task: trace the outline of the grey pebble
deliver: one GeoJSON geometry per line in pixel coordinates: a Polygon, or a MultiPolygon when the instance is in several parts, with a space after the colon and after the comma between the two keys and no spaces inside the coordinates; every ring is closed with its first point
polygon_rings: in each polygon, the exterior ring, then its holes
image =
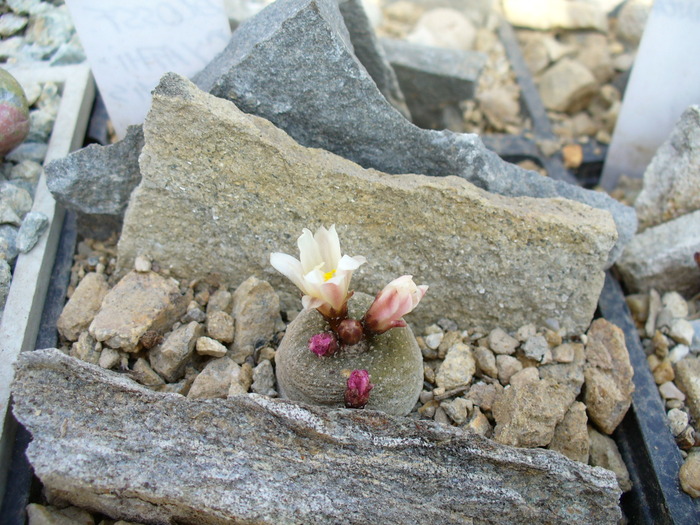
{"type": "Polygon", "coordinates": [[[41,236],[46,230],[49,224],[49,220],[47,216],[40,212],[29,212],[25,217],[19,229],[16,240],[17,248],[21,253],[27,253],[35,246],[41,236]]]}

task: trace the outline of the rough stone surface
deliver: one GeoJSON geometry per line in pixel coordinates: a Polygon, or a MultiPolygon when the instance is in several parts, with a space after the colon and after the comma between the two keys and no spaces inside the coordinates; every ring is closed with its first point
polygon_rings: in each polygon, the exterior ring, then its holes
{"type": "Polygon", "coordinates": [[[166,279],[153,272],[143,273],[132,271],[125,275],[105,296],[100,309],[89,327],[90,334],[97,340],[113,348],[120,348],[128,352],[136,352],[139,348],[139,339],[148,330],[159,331],[171,325],[185,313],[185,309],[189,301],[188,297],[181,295],[177,283],[172,279],[166,279]]]}
{"type": "Polygon", "coordinates": [[[149,352],[148,357],[151,365],[154,369],[157,372],[170,382],[176,381],[184,375],[185,367],[193,352],[198,340],[201,336],[203,332],[203,326],[193,321],[172,331],[165,339],[162,343],[152,348],[149,352]]]}
{"type": "MultiPolygon", "coordinates": [[[[155,91],[153,105],[145,124],[146,145],[140,159],[143,178],[128,208],[118,248],[118,270],[132,268],[134,258],[147,249],[154,259],[168,265],[175,276],[188,278],[217,271],[229,282],[241,282],[254,274],[266,279],[275,289],[299,294],[291,283],[268,264],[270,252],[298,253],[294,240],[304,227],[337,224],[344,252],[367,256],[373,270],[355,272],[353,288],[373,294],[398,275],[410,272],[417,282],[430,285],[436,293],[428,294],[410,320],[425,326],[449,310],[457,321],[515,329],[527,320],[559,319],[566,330],[584,330],[593,315],[604,278],[603,270],[616,233],[608,213],[565,200],[500,197],[483,191],[457,177],[432,178],[419,175],[390,176],[362,168],[328,152],[303,148],[266,121],[240,112],[233,104],[203,93],[186,80],[169,73],[155,91]]],[[[299,308],[297,302],[282,309],[299,308]]]]}
{"type": "Polygon", "coordinates": [[[130,126],[124,139],[114,144],[106,146],[91,145],[70,154],[65,157],[51,161],[45,167],[47,185],[56,200],[69,209],[92,215],[123,216],[131,193],[141,179],[138,167],[138,156],[143,146],[143,134],[141,126],[130,126]]]}
{"type": "Polygon", "coordinates": [[[694,104],[684,111],[669,137],[659,148],[644,173],[644,185],[634,205],[638,216],[640,231],[700,209],[700,106],[694,104]]]}
{"type": "Polygon", "coordinates": [[[423,130],[414,126],[388,103],[354,55],[346,31],[334,0],[284,0],[275,2],[256,16],[240,25],[226,49],[194,78],[197,85],[214,95],[233,100],[241,110],[264,117],[286,132],[302,145],[329,150],[361,165],[393,174],[412,173],[441,176],[456,175],[465,178],[481,188],[502,195],[544,197],[560,196],[576,200],[612,212],[620,238],[609,259],[611,265],[637,229],[636,217],[632,209],[622,205],[607,195],[550,179],[508,163],[486,149],[476,135],[423,130]]]}
{"type": "Polygon", "coordinates": [[[582,63],[572,59],[564,58],[543,73],[539,80],[538,85],[543,103],[547,109],[564,112],[574,113],[584,108],[597,92],[597,84],[594,76],[582,63]]]}
{"type": "Polygon", "coordinates": [[[87,330],[99,310],[103,300],[109,290],[108,284],[105,276],[91,271],[79,282],[72,295],[64,307],[57,321],[57,329],[64,338],[71,341],[76,341],[81,332],[87,330]]]}
{"type": "Polygon", "coordinates": [[[678,363],[675,368],[676,374],[676,383],[680,389],[684,392],[687,397],[686,402],[694,419],[700,422],[700,358],[696,357],[688,357],[678,363]]]}
{"type": "Polygon", "coordinates": [[[587,427],[587,422],[586,407],[583,403],[576,401],[570,406],[563,419],[555,428],[553,436],[548,448],[562,453],[570,459],[584,463],[588,462],[590,445],[587,427]]]}
{"type": "Polygon", "coordinates": [[[28,212],[24,218],[18,232],[16,240],[18,250],[22,253],[27,253],[36,245],[39,239],[49,226],[49,219],[44,213],[38,212],[28,212]]]}
{"type": "Polygon", "coordinates": [[[654,227],[649,228],[634,237],[621,256],[617,266],[624,281],[630,292],[647,292],[653,288],[661,292],[676,290],[688,298],[700,291],[700,269],[693,259],[693,253],[700,251],[700,209],[654,227]]]}
{"type": "Polygon", "coordinates": [[[486,60],[486,55],[478,52],[443,49],[413,44],[403,40],[383,39],[382,46],[395,72],[415,123],[423,127],[432,123],[430,113],[461,101],[471,99],[474,95],[477,81],[486,60]]]}
{"type": "Polygon", "coordinates": [[[587,333],[588,338],[585,348],[587,362],[584,371],[586,385],[584,399],[590,419],[606,434],[611,434],[624,417],[631,403],[631,398],[634,391],[633,372],[625,342],[624,334],[620,328],[603,319],[597,319],[592,324],[587,333]]]}
{"type": "Polygon", "coordinates": [[[205,398],[209,399],[214,398],[227,398],[232,380],[233,372],[239,367],[234,361],[227,357],[222,357],[211,360],[197,376],[194,381],[187,396],[189,398],[198,399],[205,398]]]}
{"type": "Polygon", "coordinates": [[[473,353],[468,345],[461,343],[457,343],[450,348],[436,375],[436,380],[438,387],[443,388],[447,391],[469,385],[476,370],[476,362],[473,353]]]}
{"type": "Polygon", "coordinates": [[[353,47],[354,54],[367,71],[384,97],[406,118],[410,118],[410,114],[397,76],[388,59],[383,48],[379,43],[363,6],[362,0],[339,0],[338,4],[353,47]]]}
{"type": "Polygon", "coordinates": [[[232,349],[235,355],[252,355],[254,349],[259,347],[271,340],[275,332],[275,325],[280,316],[279,296],[268,282],[250,276],[238,286],[232,297],[232,314],[236,322],[236,329],[232,349]]]}
{"type": "Polygon", "coordinates": [[[588,430],[590,444],[589,457],[589,463],[594,466],[605,468],[614,472],[616,476],[618,483],[623,492],[629,491],[632,487],[628,471],[615,442],[612,438],[598,432],[589,425],[588,430]]]}
{"type": "Polygon", "coordinates": [[[224,311],[215,311],[207,316],[206,325],[207,336],[223,343],[230,343],[234,340],[235,334],[235,322],[232,316],[224,311]]]}
{"type": "Polygon", "coordinates": [[[218,341],[209,337],[199,337],[196,342],[196,350],[198,354],[202,355],[206,355],[216,357],[221,357],[225,356],[227,352],[227,348],[218,341]]]}
{"type": "MultiPolygon", "coordinates": [[[[373,387],[366,408],[380,410],[393,415],[406,415],[412,410],[422,389],[424,376],[422,355],[410,327],[392,329],[367,341],[369,347],[362,354],[354,349],[340,351],[331,357],[324,358],[316,356],[308,349],[308,341],[313,335],[329,330],[328,324],[317,311],[304,309],[289,325],[275,355],[277,383],[282,396],[296,401],[330,407],[345,407],[344,395],[349,373],[353,370],[368,370],[373,387]]],[[[348,304],[350,317],[358,319],[362,317],[373,301],[373,297],[363,293],[355,293],[348,304]]]]}
{"type": "Polygon", "coordinates": [[[562,421],[573,400],[567,388],[548,378],[535,381],[529,381],[519,385],[512,385],[504,390],[502,394],[496,399],[492,410],[496,425],[494,431],[494,438],[497,442],[518,447],[536,447],[548,445],[552,440],[556,426],[562,421]],[[545,405],[548,410],[542,410],[545,405]]]}
{"type": "Polygon", "coordinates": [[[612,473],[582,465],[546,450],[517,450],[490,442],[475,434],[427,422],[391,417],[369,410],[326,410],[253,395],[221,400],[195,400],[150,391],[121,376],[73,360],[53,349],[21,353],[13,392],[15,417],[34,435],[27,453],[35,472],[52,495],[122,520],[165,523],[190,522],[219,525],[224,520],[262,523],[465,523],[473,520],[488,524],[565,522],[587,524],[614,523],[620,519],[618,500],[620,493],[612,473]],[[425,494],[441,494],[426,506],[425,494]],[[105,452],[113,460],[105,463],[105,452]]]}

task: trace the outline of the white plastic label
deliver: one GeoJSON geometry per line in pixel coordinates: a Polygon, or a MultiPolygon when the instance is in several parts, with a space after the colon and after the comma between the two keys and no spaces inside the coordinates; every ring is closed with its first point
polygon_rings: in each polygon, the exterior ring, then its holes
{"type": "Polygon", "coordinates": [[[641,177],[659,146],[666,140],[684,110],[690,105],[700,103],[700,69],[695,61],[700,54],[700,2],[696,0],[655,0],[643,36],[629,81],[604,168],[601,185],[609,190],[615,187],[620,176],[641,177]]]}
{"type": "Polygon", "coordinates": [[[128,125],[142,123],[150,107],[152,90],[165,72],[173,72],[189,77],[200,71],[230,40],[230,29],[222,0],[66,0],[77,31],[106,107],[118,136],[122,139],[128,125]]]}

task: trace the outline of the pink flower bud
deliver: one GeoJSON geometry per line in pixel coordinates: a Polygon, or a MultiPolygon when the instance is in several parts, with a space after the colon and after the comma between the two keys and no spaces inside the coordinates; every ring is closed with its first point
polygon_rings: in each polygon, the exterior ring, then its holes
{"type": "Polygon", "coordinates": [[[370,377],[367,370],[353,370],[350,375],[347,381],[347,385],[344,397],[346,406],[348,408],[364,408],[369,400],[370,392],[374,386],[374,385],[370,383],[370,377]]]}
{"type": "Polygon", "coordinates": [[[333,355],[338,349],[338,343],[335,334],[328,332],[324,332],[312,336],[309,340],[309,350],[320,357],[327,357],[333,355]]]}
{"type": "Polygon", "coordinates": [[[352,345],[359,343],[362,339],[364,335],[363,327],[360,321],[353,319],[345,319],[339,323],[337,330],[338,337],[343,344],[352,345]]]}
{"type": "Polygon", "coordinates": [[[425,294],[429,286],[424,285],[417,286],[410,275],[404,275],[392,281],[378,294],[364,317],[364,324],[367,334],[381,334],[392,328],[407,326],[401,318],[414,309],[425,294]]]}

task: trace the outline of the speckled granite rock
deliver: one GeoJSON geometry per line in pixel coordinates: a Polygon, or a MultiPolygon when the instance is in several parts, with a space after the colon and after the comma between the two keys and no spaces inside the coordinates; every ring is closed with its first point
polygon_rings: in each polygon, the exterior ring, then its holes
{"type": "Polygon", "coordinates": [[[519,450],[496,444],[470,432],[364,410],[328,410],[252,395],[225,399],[190,400],[177,395],[153,392],[120,375],[74,360],[52,349],[21,353],[13,391],[15,417],[34,435],[27,452],[35,472],[52,495],[119,519],[142,522],[221,524],[224,520],[273,524],[289,522],[320,523],[426,523],[461,524],[472,520],[490,524],[563,522],[585,524],[616,523],[620,518],[618,487],[612,472],[582,465],[547,450],[519,450]],[[441,494],[426,506],[425,494],[441,494]]]}

